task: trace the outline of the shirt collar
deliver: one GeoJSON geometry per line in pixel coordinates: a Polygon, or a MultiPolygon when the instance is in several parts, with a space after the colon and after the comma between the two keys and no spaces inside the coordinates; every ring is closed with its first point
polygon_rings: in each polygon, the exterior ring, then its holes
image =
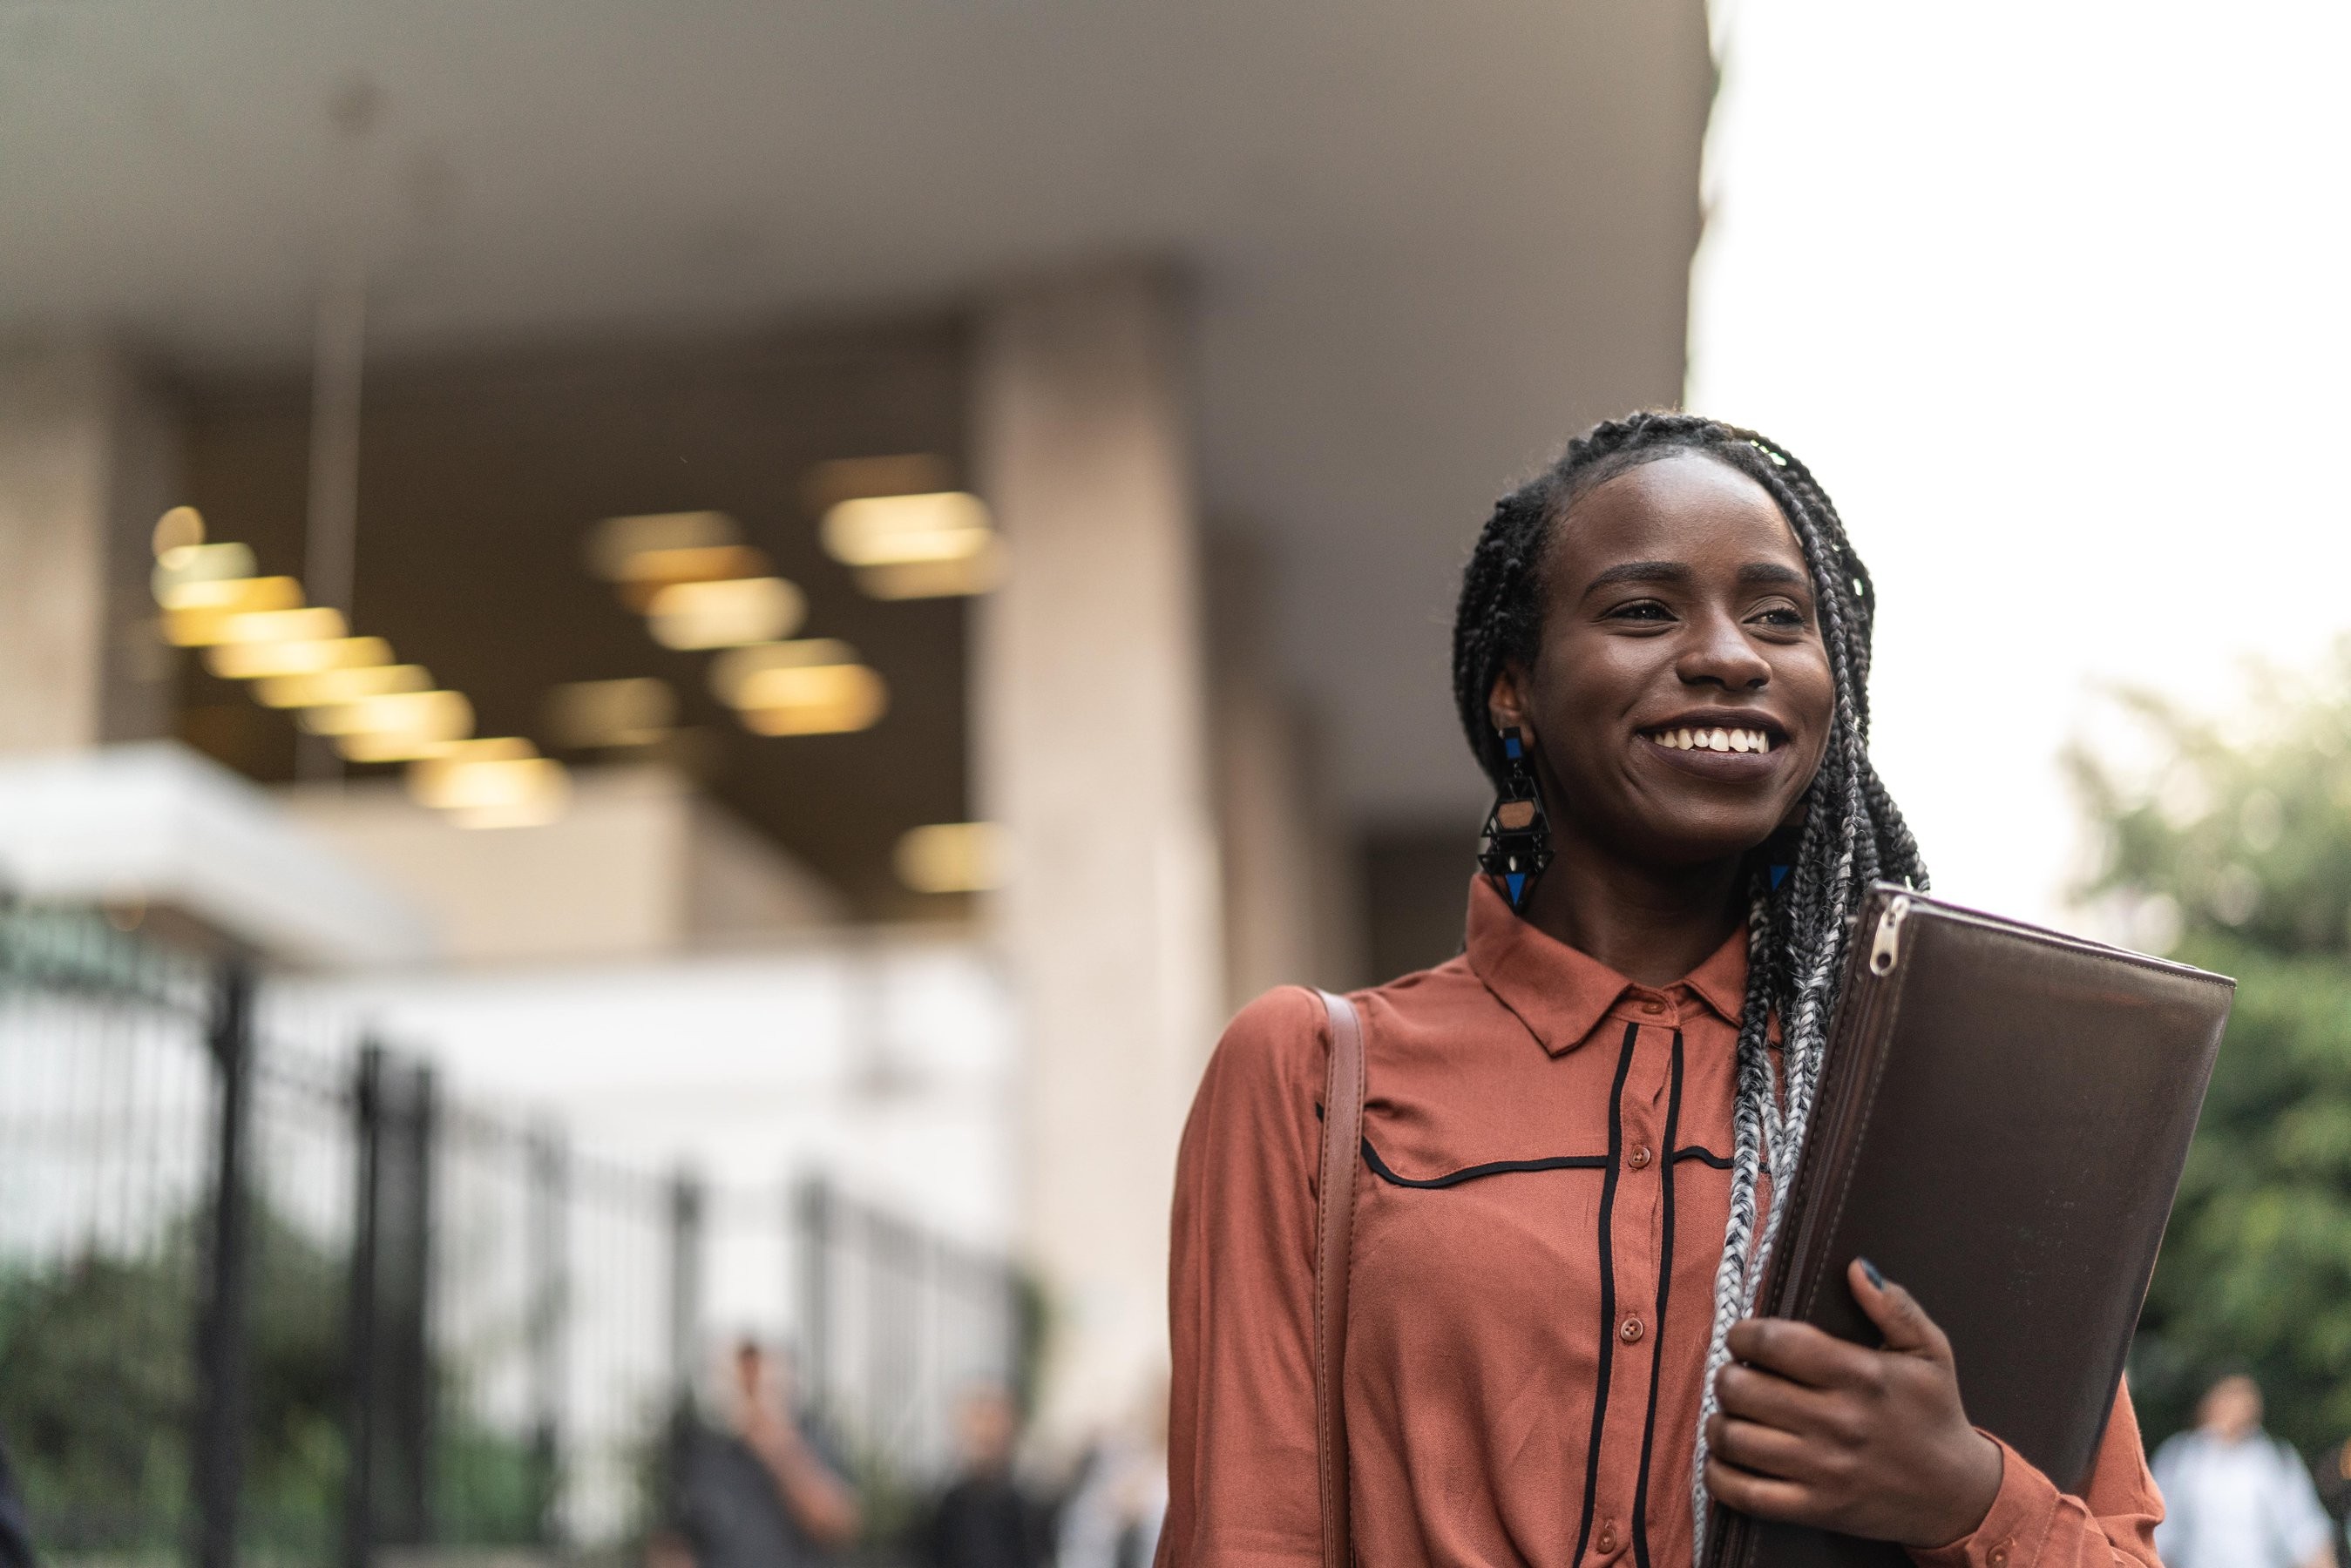
{"type": "Polygon", "coordinates": [[[1590,956],[1546,934],[1514,913],[1484,875],[1472,877],[1465,943],[1468,965],[1497,999],[1525,1023],[1549,1054],[1558,1056],[1579,1046],[1629,992],[1650,996],[1680,992],[1715,1012],[1734,1029],[1739,1026],[1747,981],[1747,932],[1743,924],[1708,958],[1683,980],[1660,992],[1636,984],[1590,956]]]}

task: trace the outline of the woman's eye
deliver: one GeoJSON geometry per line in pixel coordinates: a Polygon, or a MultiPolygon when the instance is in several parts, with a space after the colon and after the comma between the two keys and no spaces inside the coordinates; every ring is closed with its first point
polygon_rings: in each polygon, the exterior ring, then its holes
{"type": "Polygon", "coordinates": [[[1792,607],[1779,606],[1764,609],[1753,618],[1756,621],[1777,628],[1800,629],[1806,624],[1802,615],[1792,607]]]}
{"type": "Polygon", "coordinates": [[[1661,603],[1652,600],[1645,600],[1616,607],[1609,611],[1606,618],[1643,621],[1664,621],[1671,618],[1671,612],[1661,603]]]}

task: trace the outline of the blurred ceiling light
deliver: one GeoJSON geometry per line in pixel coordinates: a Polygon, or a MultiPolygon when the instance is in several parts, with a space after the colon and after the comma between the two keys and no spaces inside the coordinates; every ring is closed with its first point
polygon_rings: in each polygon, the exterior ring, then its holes
{"type": "Polygon", "coordinates": [[[712,660],[709,682],[712,693],[731,707],[744,706],[741,695],[746,681],[761,670],[799,666],[856,664],[860,660],[849,644],[833,639],[808,639],[796,640],[761,642],[729,649],[712,660]]]}
{"type": "Polygon", "coordinates": [[[406,781],[411,797],[422,805],[453,813],[461,826],[529,826],[549,821],[559,815],[569,797],[569,775],[561,763],[538,756],[434,757],[411,763],[406,781]]]}
{"type": "Polygon", "coordinates": [[[348,637],[348,628],[341,612],[329,606],[238,612],[226,615],[221,622],[218,642],[225,644],[340,640],[348,637]]]}
{"type": "Polygon", "coordinates": [[[150,581],[158,602],[169,608],[172,590],[193,583],[250,577],[258,570],[255,555],[247,545],[234,542],[208,545],[200,542],[172,545],[158,552],[150,581]]]}
{"type": "MultiPolygon", "coordinates": [[[[274,708],[309,708],[352,701],[360,698],[431,690],[434,683],[429,671],[421,666],[380,664],[333,669],[260,679],[254,691],[262,704],[274,708]]],[[[285,649],[304,645],[265,645],[285,649]]]]}
{"type": "Polygon", "coordinates": [[[196,508],[187,505],[178,505],[164,511],[151,534],[152,553],[158,558],[174,550],[204,545],[205,536],[204,519],[196,508]]]}
{"type": "Polygon", "coordinates": [[[650,550],[638,553],[623,564],[619,587],[622,599],[632,608],[643,613],[664,587],[681,583],[758,577],[771,574],[771,564],[765,553],[747,545],[716,545],[650,550]]]}
{"type": "Polygon", "coordinates": [[[900,837],[893,858],[900,880],[914,891],[936,894],[987,891],[1001,885],[1003,855],[1002,836],[998,826],[985,822],[934,825],[916,828],[900,837]]]}
{"type": "Polygon", "coordinates": [[[943,492],[955,487],[954,467],[946,457],[933,453],[913,453],[836,460],[819,464],[810,472],[804,484],[804,498],[810,511],[820,514],[841,502],[857,498],[943,492]]]}
{"type": "Polygon", "coordinates": [[[168,611],[209,611],[223,615],[301,607],[303,600],[300,584],[294,577],[282,576],[216,578],[181,582],[159,588],[156,597],[168,611]]]}
{"type": "Polygon", "coordinates": [[[590,534],[587,555],[589,567],[598,576],[612,581],[623,581],[630,560],[648,552],[733,545],[738,539],[738,530],[733,518],[724,513],[705,511],[619,516],[604,519],[590,534]]]}
{"type": "Polygon", "coordinates": [[[881,717],[887,705],[887,686],[877,672],[861,663],[774,667],[753,673],[740,684],[741,719],[747,728],[763,736],[789,736],[854,732],[868,728],[881,717]]]}
{"type": "Polygon", "coordinates": [[[580,749],[649,745],[668,734],[675,720],[676,699],[668,683],[655,678],[629,678],[567,683],[550,691],[547,713],[548,730],[560,745],[580,749]]]}
{"type": "Polygon", "coordinates": [[[473,717],[470,702],[462,693],[444,689],[367,696],[345,702],[307,710],[299,715],[298,723],[308,733],[329,736],[422,736],[436,742],[463,739],[471,732],[473,717]]]}
{"type": "Polygon", "coordinates": [[[796,586],[780,577],[762,576],[708,582],[674,583],[662,588],[650,601],[648,611],[651,635],[664,647],[684,650],[725,648],[780,639],[797,628],[805,614],[805,597],[796,586]]]}
{"type": "MultiPolygon", "coordinates": [[[[206,665],[222,679],[250,680],[313,675],[327,671],[352,670],[392,665],[394,656],[391,645],[381,638],[337,636],[278,641],[222,642],[207,650],[206,665]]],[[[331,610],[326,612],[340,627],[340,618],[331,610]]]]}
{"type": "Polygon", "coordinates": [[[977,497],[965,492],[945,491],[915,494],[865,497],[840,502],[825,513],[821,526],[824,547],[834,558],[849,566],[862,567],[919,562],[959,561],[985,552],[994,535],[987,508],[977,497]]]}
{"type": "Polygon", "coordinates": [[[993,591],[1000,583],[1003,572],[1003,552],[999,542],[990,535],[977,552],[958,558],[904,562],[857,568],[855,576],[861,589],[870,597],[885,601],[979,595],[993,591]]]}
{"type": "Polygon", "coordinates": [[[166,640],[179,647],[208,647],[225,641],[229,619],[248,613],[298,608],[304,600],[299,582],[289,576],[274,576],[226,580],[176,588],[173,593],[216,599],[222,602],[166,610],[162,625],[166,640]]]}

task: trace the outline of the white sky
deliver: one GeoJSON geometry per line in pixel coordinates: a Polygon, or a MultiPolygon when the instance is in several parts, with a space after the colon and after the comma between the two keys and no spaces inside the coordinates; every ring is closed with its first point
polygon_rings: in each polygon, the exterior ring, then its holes
{"type": "Polygon", "coordinates": [[[2241,0],[2229,6],[2009,0],[1889,5],[1882,0],[1729,0],[1715,17],[1724,78],[1708,151],[1708,234],[1695,269],[1688,406],[1762,429],[1803,456],[1834,494],[1881,590],[1875,751],[1946,896],[2030,918],[2057,919],[2082,838],[2055,755],[2114,679],[2173,692],[2210,710],[2240,691],[2245,654],[2307,664],[2351,624],[2351,6],[2337,0],[2241,0]]]}

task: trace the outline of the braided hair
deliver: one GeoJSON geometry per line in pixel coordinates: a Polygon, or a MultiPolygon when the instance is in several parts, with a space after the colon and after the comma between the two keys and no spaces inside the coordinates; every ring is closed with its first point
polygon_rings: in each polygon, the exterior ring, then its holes
{"type": "Polygon", "coordinates": [[[1928,886],[1917,843],[1869,761],[1867,686],[1875,600],[1871,581],[1826,493],[1800,460],[1756,432],[1694,415],[1646,411],[1598,424],[1576,438],[1545,472],[1498,501],[1466,566],[1455,624],[1453,680],[1459,717],[1479,765],[1499,784],[1504,762],[1488,701],[1506,665],[1531,666],[1541,639],[1549,536],[1576,498],[1626,469],[1685,452],[1700,453],[1755,480],[1778,504],[1808,564],[1834,682],[1834,710],[1824,753],[1806,796],[1794,853],[1769,856],[1789,868],[1776,879],[1764,856],[1752,856],[1746,876],[1749,972],[1738,1046],[1730,1212],[1718,1273],[1691,1487],[1697,1561],[1703,1560],[1708,1513],[1706,1422],[1717,1407],[1714,1377],[1728,1359],[1728,1331],[1752,1310],[1784,1207],[1775,1201],[1759,1220],[1759,1179],[1768,1171],[1774,1193],[1788,1192],[1805,1137],[1850,928],[1868,885],[1882,878],[1928,886]],[[1782,1022],[1782,1072],[1776,1073],[1767,1041],[1771,1019],[1782,1022]]]}

